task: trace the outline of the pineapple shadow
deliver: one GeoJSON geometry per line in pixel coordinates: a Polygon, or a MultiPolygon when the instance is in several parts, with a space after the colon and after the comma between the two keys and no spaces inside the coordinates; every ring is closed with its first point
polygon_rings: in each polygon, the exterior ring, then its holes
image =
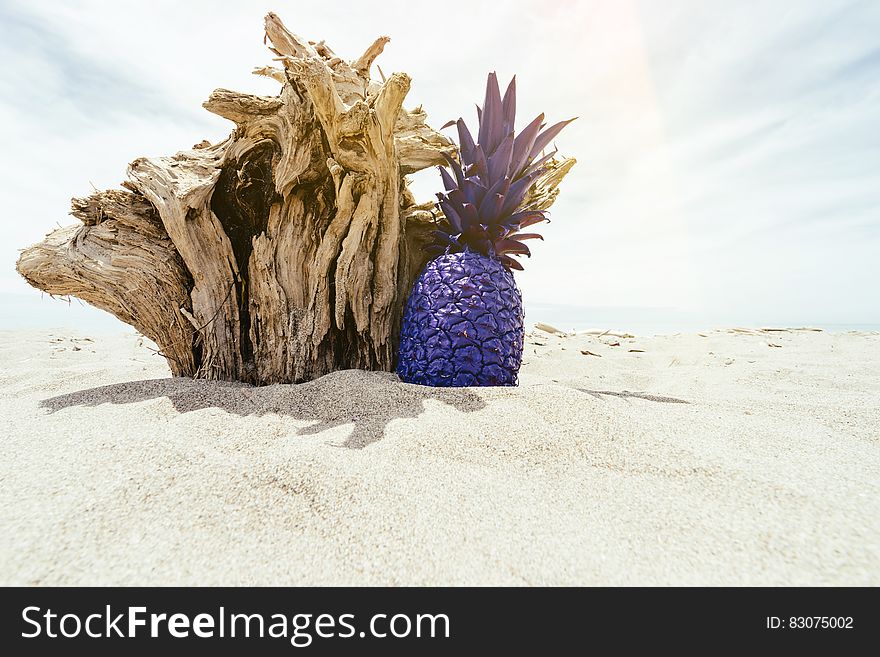
{"type": "Polygon", "coordinates": [[[247,384],[179,378],[168,378],[133,381],[86,389],[43,400],[40,405],[51,413],[75,406],[98,406],[102,404],[125,404],[167,398],[181,414],[208,408],[218,408],[228,413],[243,416],[260,416],[271,414],[312,422],[310,426],[295,428],[295,434],[301,436],[314,435],[337,426],[353,423],[353,431],[341,446],[353,449],[361,449],[383,439],[387,423],[397,419],[418,417],[424,410],[424,402],[429,399],[443,402],[461,412],[473,412],[485,407],[485,401],[474,391],[462,388],[435,388],[401,383],[395,374],[349,370],[329,374],[316,380],[301,384],[284,384],[256,387],[247,384]]]}

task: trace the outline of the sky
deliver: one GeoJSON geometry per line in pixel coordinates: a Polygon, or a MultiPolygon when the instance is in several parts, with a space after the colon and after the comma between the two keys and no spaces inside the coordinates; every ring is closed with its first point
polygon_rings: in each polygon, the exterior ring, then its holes
{"type": "MultiPolygon", "coordinates": [[[[543,110],[549,121],[580,117],[555,139],[560,154],[577,158],[530,260],[517,276],[528,309],[557,304],[625,310],[652,309],[699,322],[880,325],[880,2],[679,0],[411,1],[135,2],[0,0],[0,139],[0,208],[4,238],[0,242],[0,291],[6,303],[19,293],[39,297],[13,270],[18,251],[59,225],[70,225],[69,198],[120,184],[128,162],[137,157],[168,155],[205,139],[220,141],[233,126],[200,106],[217,86],[273,96],[279,84],[250,74],[253,67],[273,63],[262,39],[262,17],[274,10],[291,30],[309,39],[324,39],[342,58],[354,59],[380,34],[392,39],[377,62],[385,74],[404,70],[414,79],[406,106],[423,105],[435,127],[460,116],[476,124],[474,103],[481,101],[487,72],[496,70],[502,83],[517,74],[519,128],[543,110]]],[[[436,169],[416,174],[412,186],[422,201],[441,187],[436,169]]]]}

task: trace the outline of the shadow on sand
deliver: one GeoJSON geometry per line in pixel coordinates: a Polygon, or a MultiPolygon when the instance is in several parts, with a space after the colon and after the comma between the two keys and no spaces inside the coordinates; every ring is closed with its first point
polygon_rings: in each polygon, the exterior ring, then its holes
{"type": "Polygon", "coordinates": [[[592,390],[577,388],[581,392],[588,394],[600,399],[604,396],[613,396],[623,398],[634,398],[663,403],[691,404],[691,402],[682,399],[651,394],[626,391],[620,391],[592,390]]]}
{"type": "Polygon", "coordinates": [[[486,407],[483,399],[472,390],[457,388],[434,388],[401,383],[394,374],[351,370],[330,374],[309,383],[255,387],[246,384],[178,378],[153,379],[127,382],[87,389],[46,399],[40,405],[51,413],[73,406],[95,406],[106,403],[123,404],[162,398],[168,398],[178,412],[183,413],[214,407],[239,416],[260,416],[272,413],[315,423],[297,430],[297,435],[311,435],[348,423],[354,423],[354,429],[343,446],[360,449],[383,438],[386,425],[394,419],[415,417],[423,413],[423,402],[429,399],[441,401],[462,412],[472,412],[486,407]]]}

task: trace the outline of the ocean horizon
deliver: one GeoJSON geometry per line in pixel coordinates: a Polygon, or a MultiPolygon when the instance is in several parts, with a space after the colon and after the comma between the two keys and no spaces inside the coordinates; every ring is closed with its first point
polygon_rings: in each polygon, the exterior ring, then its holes
{"type": "MultiPolygon", "coordinates": [[[[582,306],[534,302],[525,304],[525,318],[527,329],[538,323],[545,323],[567,332],[599,329],[630,332],[636,335],[657,335],[711,330],[717,328],[742,327],[785,327],[790,328],[809,327],[834,332],[857,331],[880,331],[880,322],[846,322],[794,317],[745,317],[702,314],[693,311],[666,307],[600,306],[582,306]]],[[[1,293],[0,298],[0,330],[41,330],[70,329],[105,334],[133,329],[104,311],[99,310],[76,298],[64,298],[35,294],[1,293]]]]}
{"type": "Polygon", "coordinates": [[[752,315],[746,316],[732,314],[702,313],[693,310],[668,307],[596,306],[584,306],[541,303],[526,304],[525,313],[527,326],[536,322],[546,323],[564,331],[575,331],[597,329],[623,330],[639,335],[658,335],[683,332],[697,332],[719,328],[741,327],[814,328],[835,332],[852,331],[880,331],[880,322],[851,322],[820,318],[752,315]]]}

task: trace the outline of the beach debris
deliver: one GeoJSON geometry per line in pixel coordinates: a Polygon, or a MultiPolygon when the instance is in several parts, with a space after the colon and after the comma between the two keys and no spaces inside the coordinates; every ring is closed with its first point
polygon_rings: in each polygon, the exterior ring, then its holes
{"type": "Polygon", "coordinates": [[[645,351],[646,350],[640,349],[628,349],[629,353],[644,353],[645,351]]]}
{"type": "Polygon", "coordinates": [[[62,352],[67,350],[76,351],[80,351],[84,349],[76,343],[91,343],[95,342],[91,338],[72,337],[64,338],[58,337],[54,337],[49,340],[50,344],[55,352],[62,352]]]}
{"type": "Polygon", "coordinates": [[[780,348],[783,346],[780,344],[772,343],[768,343],[769,348],[770,347],[780,348]]]}
{"type": "Polygon", "coordinates": [[[567,337],[568,334],[561,330],[551,325],[543,323],[536,323],[534,326],[535,329],[548,333],[562,337],[567,337]]]}
{"type": "Polygon", "coordinates": [[[716,329],[721,332],[744,333],[742,334],[758,335],[764,333],[788,333],[805,331],[808,332],[823,332],[823,329],[810,327],[796,327],[792,328],[786,327],[769,327],[755,328],[734,327],[725,329],[716,329]]]}
{"type": "Polygon", "coordinates": [[[630,333],[610,330],[594,329],[589,330],[575,332],[575,335],[593,336],[600,337],[608,336],[627,339],[636,337],[635,335],[630,333]]]}
{"type": "Polygon", "coordinates": [[[602,357],[601,354],[599,354],[592,352],[588,350],[581,350],[581,354],[589,356],[602,357]]]}
{"type": "Polygon", "coordinates": [[[621,345],[622,344],[618,341],[614,341],[616,342],[605,343],[609,346],[613,347],[617,347],[621,345]]]}
{"type": "Polygon", "coordinates": [[[728,365],[728,366],[734,363],[736,359],[732,358],[728,358],[724,360],[724,365],[728,365]]]}

